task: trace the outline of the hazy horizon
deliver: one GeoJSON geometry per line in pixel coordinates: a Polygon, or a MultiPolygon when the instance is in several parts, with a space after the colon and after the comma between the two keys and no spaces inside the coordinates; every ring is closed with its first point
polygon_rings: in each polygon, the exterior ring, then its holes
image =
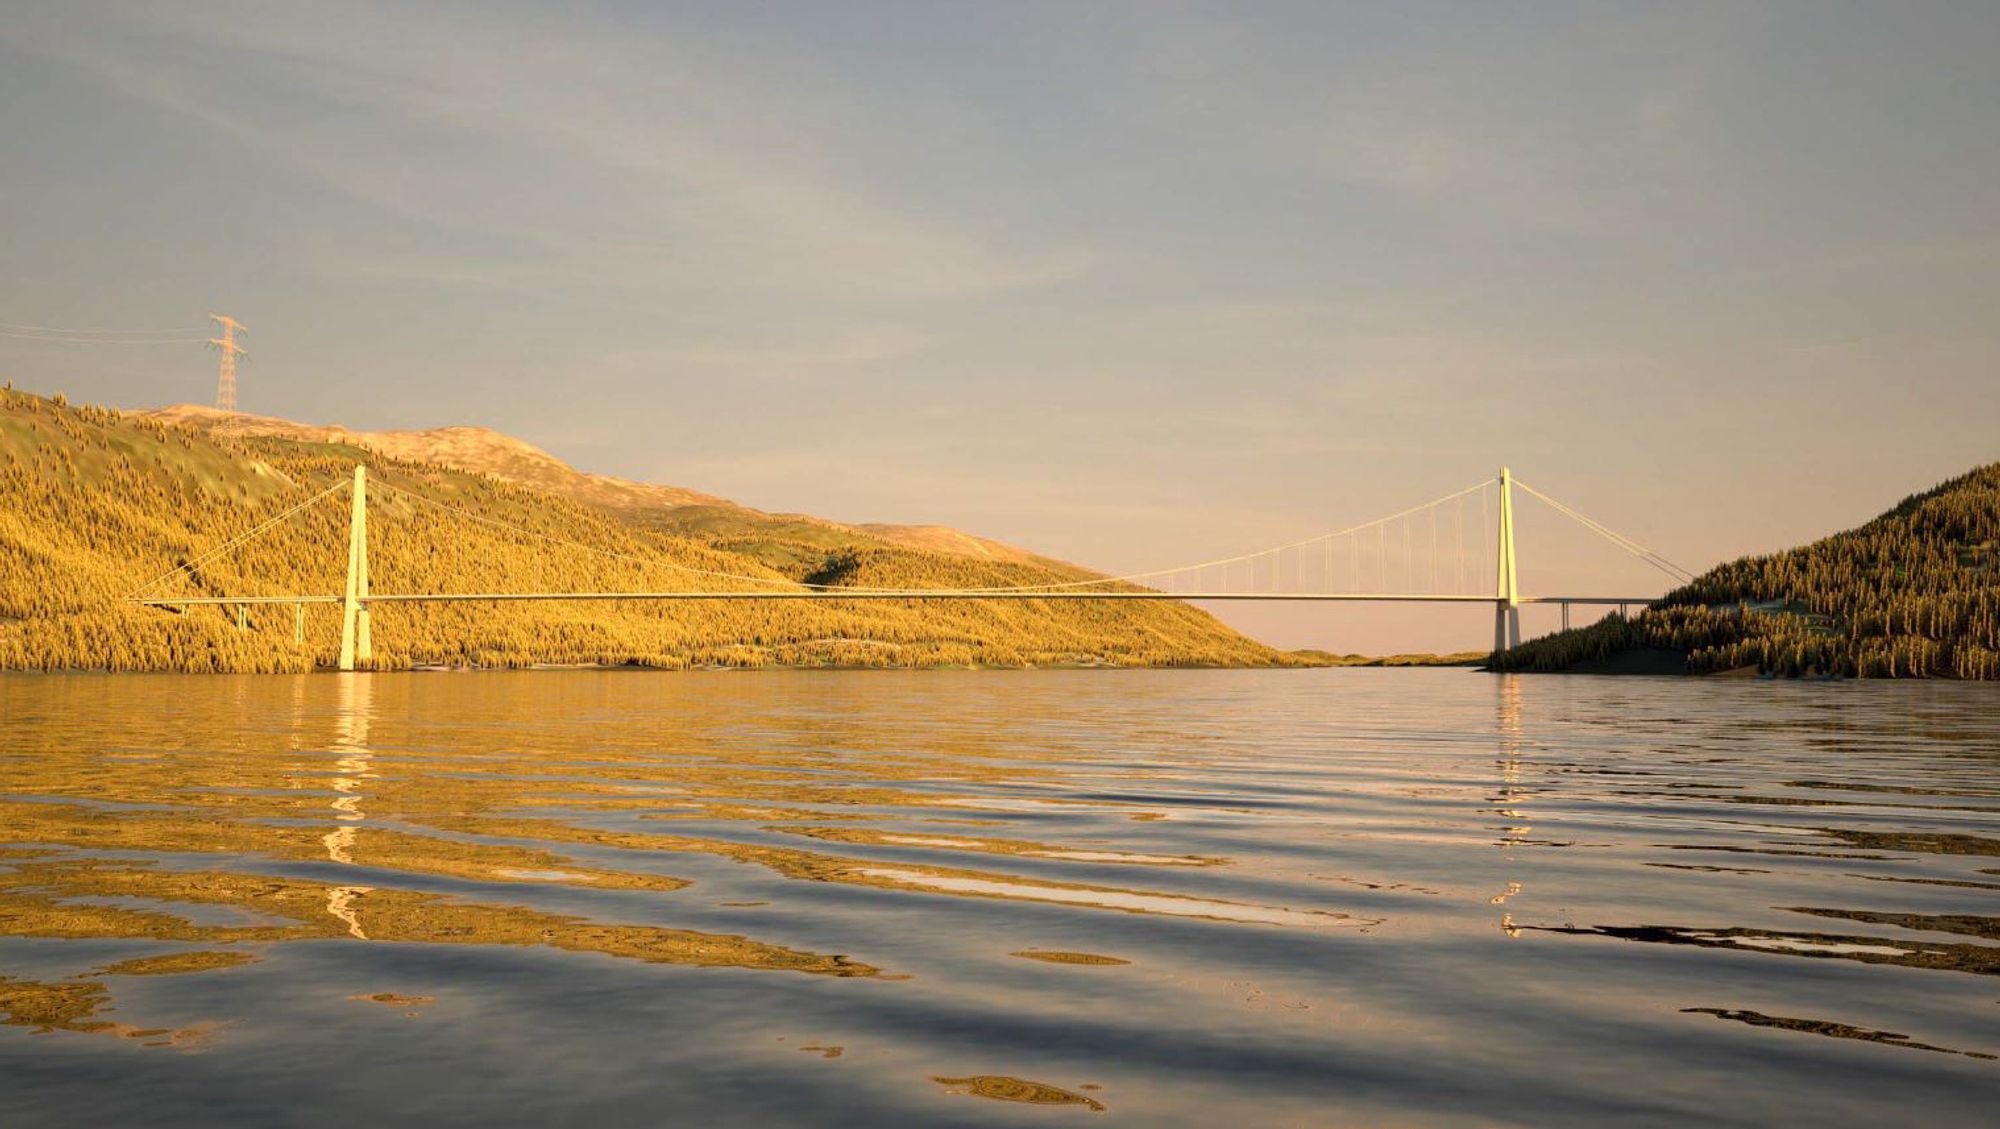
{"type": "MultiPolygon", "coordinates": [[[[1993,299],[2000,276],[2000,160],[1991,141],[2000,11],[1985,5],[1566,6],[762,5],[702,8],[601,4],[561,17],[509,5],[393,7],[26,5],[0,34],[0,191],[9,205],[0,325],[95,330],[198,329],[216,311],[249,325],[241,410],[364,431],[478,424],[520,437],[583,470],[690,487],[760,508],[848,520],[946,524],[1117,574],[1264,547],[1394,511],[1489,476],[1500,464],[1692,568],[1797,543],[1864,521],[1908,494],[2000,456],[1993,299]]],[[[0,376],[21,388],[129,407],[213,400],[215,356],[197,344],[97,345],[0,335],[0,376]]],[[[1366,651],[1476,647],[1491,640],[1483,612],[1283,608],[1224,613],[1272,644],[1366,651]]],[[[1524,506],[1524,588],[1660,591],[1656,575],[1607,548],[1591,558],[1524,506]]]]}

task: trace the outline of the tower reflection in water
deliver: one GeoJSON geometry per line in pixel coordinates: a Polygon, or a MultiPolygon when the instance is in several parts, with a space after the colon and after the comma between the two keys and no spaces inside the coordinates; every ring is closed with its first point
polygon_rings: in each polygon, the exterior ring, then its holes
{"type": "MultiPolygon", "coordinates": [[[[1499,787],[1494,799],[1496,814],[1509,822],[1498,842],[1509,862],[1517,860],[1515,853],[1533,828],[1524,809],[1530,794],[1521,784],[1521,758],[1523,743],[1521,675],[1497,675],[1498,687],[1496,723],[1499,787]]],[[[1523,889],[1521,881],[1509,879],[1503,890],[1489,899],[1490,905],[1503,906],[1523,889]]],[[[1518,937],[1521,931],[1512,921],[1511,912],[1503,908],[1498,927],[1510,937],[1518,937]]]]}
{"type": "MultiPolygon", "coordinates": [[[[364,782],[374,778],[371,753],[368,747],[372,708],[372,680],[367,673],[343,673],[339,677],[336,699],[336,727],[332,752],[336,755],[335,774],[330,786],[338,794],[330,803],[337,825],[322,838],[329,861],[354,866],[352,851],[361,823],[368,817],[362,807],[364,782]]],[[[375,888],[361,885],[340,885],[327,889],[327,913],[344,923],[349,934],[359,939],[368,939],[354,908],[355,900],[375,888]]]]}

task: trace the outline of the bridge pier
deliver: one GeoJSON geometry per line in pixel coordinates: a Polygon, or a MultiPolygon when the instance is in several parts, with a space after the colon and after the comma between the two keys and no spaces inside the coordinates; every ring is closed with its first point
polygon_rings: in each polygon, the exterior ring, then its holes
{"type": "Polygon", "coordinates": [[[1496,603],[1495,641],[1494,648],[1497,652],[1521,645],[1520,611],[1518,607],[1501,601],[1496,603]]]}

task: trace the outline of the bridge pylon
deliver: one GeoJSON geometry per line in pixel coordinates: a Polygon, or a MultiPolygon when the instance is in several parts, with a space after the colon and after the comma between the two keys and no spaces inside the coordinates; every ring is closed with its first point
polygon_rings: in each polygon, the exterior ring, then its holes
{"type": "Polygon", "coordinates": [[[365,465],[356,464],[351,494],[349,552],[343,608],[342,630],[338,669],[346,673],[355,670],[357,661],[363,664],[372,663],[372,632],[368,605],[369,591],[366,515],[366,484],[365,465]]]}
{"type": "Polygon", "coordinates": [[[1521,638],[1516,550],[1511,470],[1503,465],[1498,476],[1498,542],[1496,555],[1497,567],[1495,604],[1495,635],[1494,650],[1498,652],[1519,645],[1521,638]]]}
{"type": "MultiPolygon", "coordinates": [[[[337,479],[301,501],[160,576],[127,598],[135,604],[161,608],[236,607],[239,626],[247,629],[248,605],[295,605],[295,641],[304,642],[303,610],[306,603],[343,606],[337,670],[352,671],[373,665],[371,604],[462,602],[488,604],[517,601],[846,601],[863,600],[1072,601],[1179,600],[1364,601],[1491,604],[1495,612],[1495,651],[1521,644],[1520,607],[1531,602],[1558,605],[1567,629],[1571,605],[1646,606],[1652,597],[1522,595],[1518,579],[1515,486],[1682,584],[1693,578],[1685,569],[1514,477],[1506,466],[1499,468],[1495,588],[1481,593],[1476,576],[1466,573],[1468,535],[1475,541],[1490,512],[1484,491],[1497,483],[1492,478],[1389,517],[1252,553],[1169,569],[1090,579],[960,588],[848,587],[701,570],[663,558],[660,566],[737,582],[739,588],[674,588],[618,591],[544,591],[372,592],[367,531],[367,477],[364,465],[355,465],[351,482],[337,479]],[[350,489],[349,549],[344,592],[333,594],[239,595],[168,595],[159,590],[172,579],[195,580],[198,566],[337,494],[350,489]],[[1436,509],[1451,505],[1458,520],[1456,590],[1440,591],[1442,541],[1436,509]],[[1402,524],[1403,591],[1389,587],[1386,531],[1392,522],[1402,524]],[[1375,576],[1384,591],[1364,591],[1361,541],[1373,532],[1375,576]],[[1333,591],[1337,541],[1348,541],[1351,590],[1333,591]],[[1429,590],[1414,582],[1413,543],[1431,551],[1429,590]],[[1305,590],[1314,556],[1323,564],[1324,591],[1305,590]],[[1464,498],[1479,493],[1478,526],[1467,526],[1464,498]],[[1247,565],[1252,578],[1246,588],[1231,588],[1232,567],[1247,565]],[[1413,538],[1414,516],[1429,513],[1429,538],[1413,538]],[[1222,572],[1222,591],[1203,584],[1206,573],[1222,572]],[[1193,577],[1192,585],[1161,584],[1161,577],[1193,577]],[[1293,588],[1283,585],[1288,553],[1293,588]]],[[[463,516],[531,538],[550,539],[547,534],[468,511],[463,516]]],[[[454,513],[462,509],[386,482],[377,488],[408,494],[412,500],[454,513]]],[[[574,542],[568,547],[630,561],[631,556],[574,542]]]]}

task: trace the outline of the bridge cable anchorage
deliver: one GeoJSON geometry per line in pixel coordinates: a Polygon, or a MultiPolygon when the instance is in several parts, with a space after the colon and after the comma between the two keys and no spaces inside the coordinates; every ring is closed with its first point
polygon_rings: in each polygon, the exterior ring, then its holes
{"type": "Polygon", "coordinates": [[[220,554],[235,548],[319,501],[349,486],[349,481],[341,479],[301,502],[221,544],[163,574],[133,592],[129,599],[142,600],[153,594],[155,589],[177,574],[190,571],[220,554]]]}
{"type": "Polygon", "coordinates": [[[1513,483],[1525,491],[1645,562],[1652,567],[1684,584],[1692,581],[1695,577],[1691,572],[1632,539],[1579,512],[1516,478],[1513,483]]]}

